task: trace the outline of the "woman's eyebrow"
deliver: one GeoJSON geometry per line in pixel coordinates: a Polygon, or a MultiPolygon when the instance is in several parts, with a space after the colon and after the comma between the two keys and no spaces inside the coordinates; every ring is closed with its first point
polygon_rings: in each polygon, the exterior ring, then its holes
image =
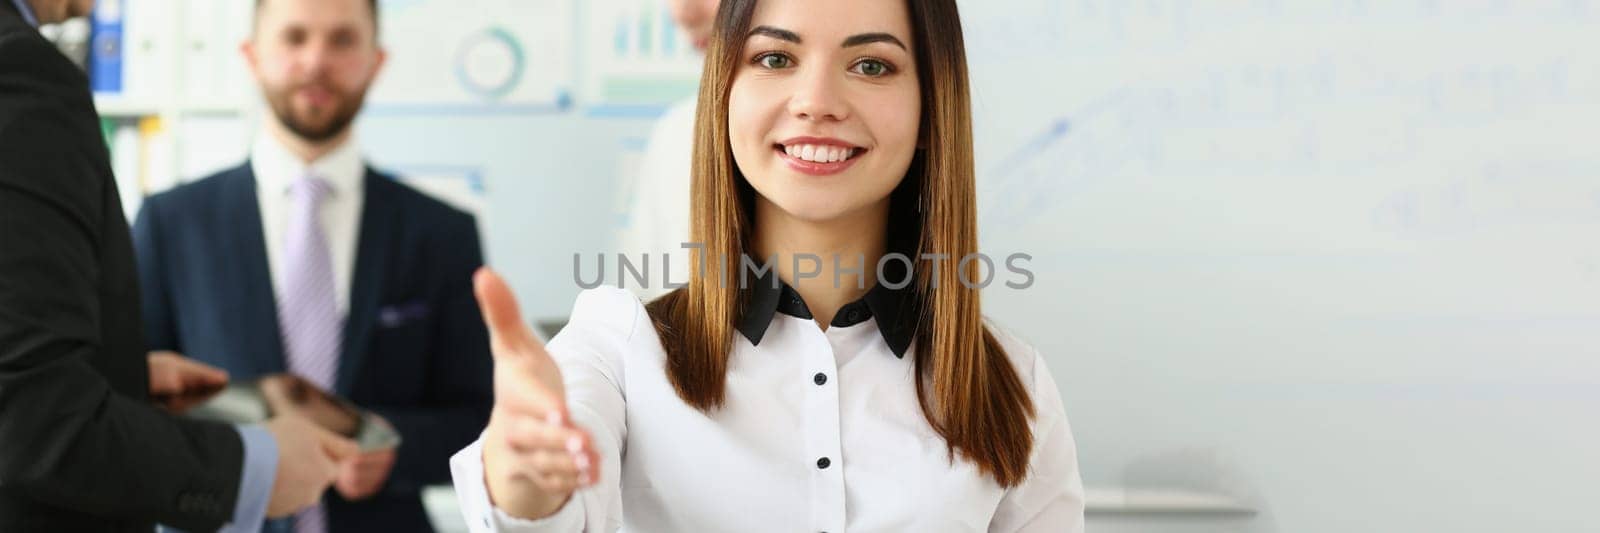
{"type": "Polygon", "coordinates": [[[908,50],[904,43],[899,39],[892,35],[887,33],[865,33],[852,36],[846,39],[840,47],[847,48],[878,42],[886,42],[898,46],[904,50],[908,50]]]}
{"type": "Polygon", "coordinates": [[[798,44],[802,44],[802,39],[794,32],[770,26],[763,25],[753,28],[746,37],[748,38],[758,35],[762,35],[798,44]]]}
{"type": "MultiPolygon", "coordinates": [[[[909,50],[901,40],[889,33],[875,32],[855,35],[848,38],[842,43],[841,48],[847,48],[882,42],[893,44],[905,50],[909,50]]],[[[767,25],[752,28],[747,38],[759,35],[765,36],[802,45],[803,41],[799,35],[791,31],[767,25]]]]}

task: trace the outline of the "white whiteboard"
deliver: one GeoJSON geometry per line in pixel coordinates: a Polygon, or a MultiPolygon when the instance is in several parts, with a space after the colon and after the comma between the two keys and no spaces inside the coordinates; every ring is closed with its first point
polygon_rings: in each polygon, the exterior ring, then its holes
{"type": "Polygon", "coordinates": [[[1063,389],[1089,484],[1211,489],[1243,498],[1262,514],[1229,526],[1232,531],[1575,531],[1600,523],[1583,512],[1600,472],[1600,429],[1592,421],[1600,410],[1600,117],[1600,8],[1588,1],[1130,0],[963,1],[976,98],[983,248],[992,254],[1030,253],[1037,284],[1022,292],[997,284],[986,291],[985,310],[1041,347],[1063,389]]]}

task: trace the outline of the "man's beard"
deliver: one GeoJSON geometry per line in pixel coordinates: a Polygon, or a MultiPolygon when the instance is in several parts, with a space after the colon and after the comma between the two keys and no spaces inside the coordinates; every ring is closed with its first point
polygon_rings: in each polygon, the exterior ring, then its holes
{"type": "Polygon", "coordinates": [[[303,120],[296,115],[292,100],[294,92],[303,86],[297,86],[282,90],[265,90],[268,103],[277,120],[296,136],[310,142],[323,142],[338,136],[346,130],[359,112],[364,103],[365,87],[351,93],[344,93],[328,88],[333,97],[330,105],[321,111],[327,118],[319,124],[311,120],[303,120]]]}

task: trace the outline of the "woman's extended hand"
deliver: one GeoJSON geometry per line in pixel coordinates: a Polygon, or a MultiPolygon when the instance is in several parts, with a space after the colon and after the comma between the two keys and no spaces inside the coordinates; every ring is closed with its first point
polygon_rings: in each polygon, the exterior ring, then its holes
{"type": "Polygon", "coordinates": [[[496,507],[513,516],[526,519],[544,518],[558,511],[578,488],[590,486],[599,479],[599,456],[587,431],[574,426],[568,413],[563,382],[558,366],[522,319],[515,297],[502,279],[486,267],[474,275],[475,294],[489,331],[494,361],[495,402],[483,443],[483,465],[490,498],[496,507]]]}

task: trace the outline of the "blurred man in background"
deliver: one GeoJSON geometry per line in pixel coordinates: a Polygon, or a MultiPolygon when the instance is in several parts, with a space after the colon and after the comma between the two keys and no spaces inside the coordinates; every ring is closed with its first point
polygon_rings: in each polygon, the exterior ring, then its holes
{"type": "MultiPolygon", "coordinates": [[[[652,264],[662,264],[669,256],[672,260],[661,271],[670,274],[670,282],[686,283],[689,273],[688,251],[681,246],[689,240],[690,169],[696,106],[695,97],[690,97],[671,106],[655,124],[632,186],[628,225],[620,237],[620,252],[636,263],[643,259],[652,264]]],[[[674,20],[696,49],[703,53],[711,37],[720,0],[668,0],[668,6],[674,20]]],[[[633,289],[641,298],[649,299],[669,292],[663,277],[652,277],[646,286],[633,289]]]]}
{"type": "Polygon", "coordinates": [[[154,396],[175,407],[194,392],[217,390],[229,377],[215,368],[174,357],[146,354],[139,307],[139,290],[126,223],[85,75],[36,31],[38,26],[88,14],[93,0],[0,0],[0,532],[150,532],[160,523],[195,531],[255,531],[263,516],[283,516],[313,503],[340,471],[338,462],[355,451],[355,445],[296,415],[281,415],[262,426],[238,426],[180,419],[150,404],[154,396]]]}
{"type": "Polygon", "coordinates": [[[373,171],[363,161],[351,125],[386,57],[378,42],[377,0],[257,0],[255,28],[241,50],[270,110],[246,163],[146,200],[134,229],[141,281],[148,285],[143,305],[152,349],[173,352],[219,366],[241,380],[287,371],[376,413],[403,437],[399,449],[366,452],[346,465],[323,502],[286,523],[268,524],[268,530],[314,533],[432,531],[419,495],[422,486],[448,481],[448,456],[474,439],[487,420],[492,401],[491,364],[485,329],[471,291],[471,275],[483,262],[474,218],[373,171]]]}

